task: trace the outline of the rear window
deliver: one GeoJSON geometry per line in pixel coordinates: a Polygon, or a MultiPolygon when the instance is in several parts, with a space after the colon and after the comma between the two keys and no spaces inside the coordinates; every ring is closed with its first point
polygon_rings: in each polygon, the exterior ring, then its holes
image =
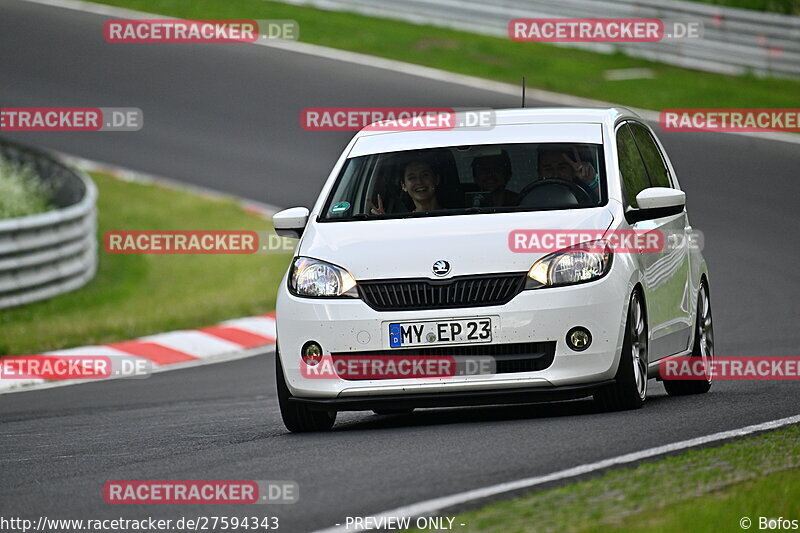
{"type": "Polygon", "coordinates": [[[602,144],[519,143],[507,144],[463,146],[373,154],[347,159],[319,218],[323,221],[337,221],[519,211],[531,211],[596,207],[605,203],[606,185],[602,144]]]}

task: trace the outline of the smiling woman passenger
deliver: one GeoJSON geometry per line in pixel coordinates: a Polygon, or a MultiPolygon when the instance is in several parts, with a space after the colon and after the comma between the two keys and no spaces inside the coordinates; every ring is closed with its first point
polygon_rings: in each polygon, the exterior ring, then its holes
{"type": "Polygon", "coordinates": [[[430,163],[422,159],[409,162],[405,167],[401,184],[401,189],[410,196],[414,203],[415,207],[414,212],[418,212],[431,211],[441,209],[438,199],[436,195],[436,190],[441,180],[440,176],[434,171],[430,163]]]}
{"type": "MultiPolygon", "coordinates": [[[[430,162],[424,159],[415,159],[410,161],[404,166],[399,185],[402,191],[409,195],[415,206],[412,212],[420,212],[433,211],[442,209],[437,196],[437,189],[441,181],[441,177],[434,169],[430,162]]],[[[377,205],[371,205],[371,214],[386,214],[380,193],[377,198],[377,205]]]]}

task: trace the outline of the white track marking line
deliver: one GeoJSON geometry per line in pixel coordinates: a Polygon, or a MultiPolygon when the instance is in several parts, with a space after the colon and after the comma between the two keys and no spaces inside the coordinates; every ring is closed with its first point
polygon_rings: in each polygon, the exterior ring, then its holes
{"type": "MultiPolygon", "coordinates": [[[[615,466],[629,464],[678,451],[774,429],[789,425],[800,423],[800,414],[790,417],[712,434],[656,447],[570,468],[542,476],[531,477],[489,486],[452,495],[428,500],[372,515],[377,519],[384,517],[415,517],[434,514],[443,510],[470,502],[522,489],[526,489],[591,473],[615,466]]],[[[316,531],[315,533],[337,533],[359,531],[365,531],[361,528],[350,528],[339,526],[316,531]]]]}
{"type": "Polygon", "coordinates": [[[16,379],[0,378],[0,395],[11,392],[20,392],[23,390],[37,390],[46,387],[48,383],[46,380],[38,378],[16,379]]]}
{"type": "MultiPolygon", "coordinates": [[[[295,41],[259,41],[252,44],[375,68],[397,72],[428,79],[507,95],[520,96],[520,88],[515,85],[450,72],[399,61],[295,41]]],[[[175,19],[164,15],[154,14],[77,0],[20,0],[26,2],[118,18],[175,19]]],[[[531,88],[525,91],[531,99],[565,106],[586,107],[609,107],[621,105],[607,102],[531,88]]],[[[713,132],[720,134],[728,134],[751,137],[758,139],[800,144],[800,134],[777,132],[713,132]]],[[[648,121],[658,122],[659,112],[623,106],[633,110],[648,121]]]]}

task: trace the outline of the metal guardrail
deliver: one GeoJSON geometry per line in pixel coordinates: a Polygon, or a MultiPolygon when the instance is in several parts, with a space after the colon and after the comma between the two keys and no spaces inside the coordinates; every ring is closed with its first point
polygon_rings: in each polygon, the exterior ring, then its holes
{"type": "Polygon", "coordinates": [[[282,0],[288,3],[340,10],[456,29],[496,36],[508,36],[507,23],[513,18],[652,18],[702,21],[704,28],[703,39],[668,40],[652,43],[558,43],[559,46],[569,46],[607,53],[621,51],[628,55],[693,69],[730,74],[752,73],[759,76],[800,77],[800,17],[677,0],[495,0],[490,3],[483,0],[282,0]]]}
{"type": "Polygon", "coordinates": [[[16,306],[44,299],[79,288],[94,277],[97,267],[96,209],[97,189],[89,177],[82,172],[69,168],[44,152],[0,139],[0,157],[19,164],[30,165],[41,179],[53,185],[55,209],[49,212],[23,217],[0,220],[0,309],[16,306]]]}

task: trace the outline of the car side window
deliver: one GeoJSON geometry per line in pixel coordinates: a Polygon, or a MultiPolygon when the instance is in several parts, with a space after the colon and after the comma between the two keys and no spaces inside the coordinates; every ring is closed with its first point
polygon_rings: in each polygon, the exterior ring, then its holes
{"type": "Polygon", "coordinates": [[[671,187],[669,171],[660,150],[650,132],[643,125],[634,122],[628,123],[645,164],[653,187],[671,187]]]}
{"type": "Polygon", "coordinates": [[[634,208],[638,208],[636,201],[636,195],[650,185],[647,171],[631,132],[627,124],[623,124],[618,128],[616,136],[619,164],[619,168],[625,192],[627,203],[634,208]]]}

